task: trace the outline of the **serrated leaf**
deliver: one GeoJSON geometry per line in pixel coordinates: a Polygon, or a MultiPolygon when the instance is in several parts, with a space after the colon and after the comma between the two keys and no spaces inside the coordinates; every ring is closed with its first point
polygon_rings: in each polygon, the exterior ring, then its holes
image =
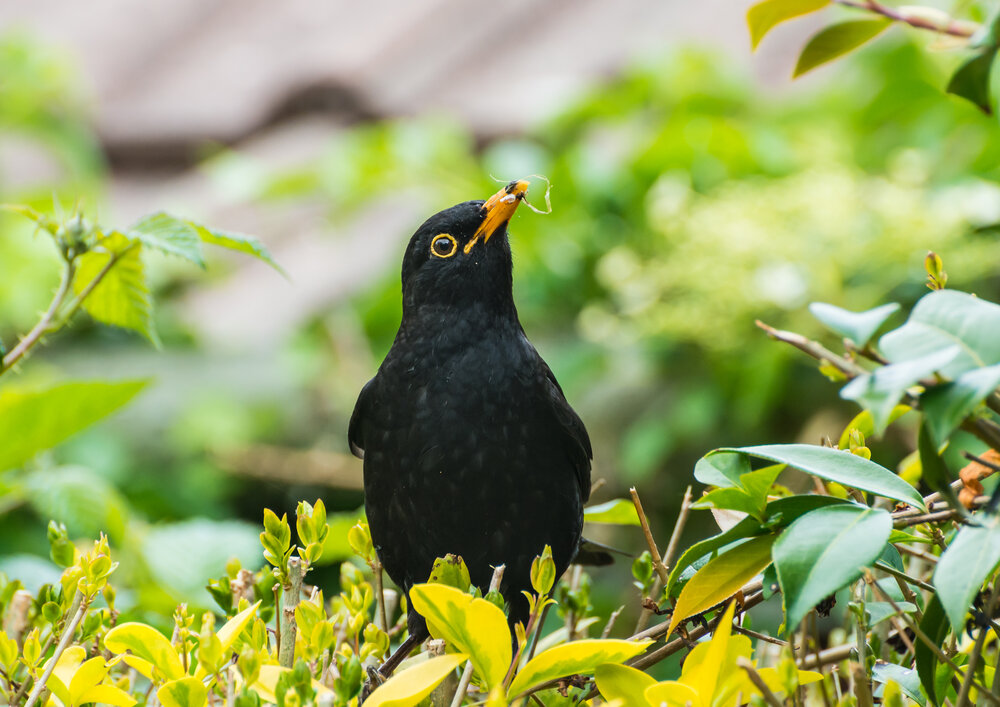
{"type": "Polygon", "coordinates": [[[882,553],[892,529],[892,518],[886,511],[853,504],[845,504],[816,510],[801,517],[785,529],[774,545],[772,554],[783,596],[786,614],[786,624],[790,630],[798,626],[809,611],[824,598],[862,576],[863,568],[874,563],[882,553]]]}
{"type": "Polygon", "coordinates": [[[198,235],[202,242],[218,246],[253,256],[263,261],[285,276],[285,273],[272,258],[269,252],[259,240],[252,236],[244,234],[216,229],[212,229],[194,221],[186,220],[185,222],[197,231],[198,235]]]}
{"type": "Polygon", "coordinates": [[[930,376],[946,367],[960,355],[959,346],[951,346],[945,349],[931,352],[922,357],[889,364],[876,369],[873,373],[856,377],[841,389],[840,396],[845,399],[854,401],[872,413],[875,433],[880,434],[888,425],[893,411],[906,391],[921,380],[930,376]]]}
{"type": "Polygon", "coordinates": [[[987,115],[992,115],[993,109],[989,87],[991,70],[997,51],[996,45],[987,47],[964,62],[955,72],[950,79],[946,89],[947,93],[956,95],[967,100],[977,107],[987,115]]]}
{"type": "Polygon", "coordinates": [[[552,680],[574,674],[591,672],[601,664],[619,664],[643,652],[653,641],[631,641],[611,639],[584,639],[554,647],[532,658],[517,674],[511,684],[508,693],[513,697],[552,680]]]}
{"type": "Polygon", "coordinates": [[[935,443],[940,446],[946,442],[951,434],[979,405],[988,396],[1000,385],[1000,364],[971,370],[961,374],[953,381],[935,386],[926,390],[920,397],[920,405],[925,414],[931,435],[935,443]]]}
{"type": "Polygon", "coordinates": [[[100,247],[89,251],[79,258],[73,285],[74,290],[78,296],[97,279],[113,257],[115,262],[83,301],[83,308],[97,320],[103,323],[130,329],[138,332],[159,347],[159,341],[154,329],[152,318],[152,304],[138,242],[130,241],[122,234],[114,232],[101,240],[100,247]]]}
{"type": "Polygon", "coordinates": [[[475,669],[490,689],[501,684],[512,659],[512,649],[509,629],[504,612],[490,602],[483,599],[474,598],[454,588],[436,584],[417,584],[410,589],[410,606],[427,620],[431,634],[436,638],[444,638],[456,649],[469,655],[475,669]]]}
{"type": "Polygon", "coordinates": [[[421,702],[459,665],[469,657],[464,654],[458,653],[430,658],[396,674],[379,687],[366,699],[364,705],[372,707],[410,707],[421,702]]]}
{"type": "Polygon", "coordinates": [[[747,13],[747,22],[751,37],[752,50],[756,49],[763,38],[773,27],[785,21],[817,11],[830,4],[830,0],[765,0],[752,6],[747,13]]]}
{"type": "Polygon", "coordinates": [[[157,249],[164,253],[186,259],[204,268],[205,266],[199,233],[197,229],[189,223],[164,212],[159,212],[144,217],[127,229],[127,236],[140,241],[146,246],[157,249]]]}
{"type": "Polygon", "coordinates": [[[986,520],[987,526],[963,526],[942,554],[936,567],[932,580],[943,608],[956,635],[961,635],[965,625],[965,618],[975,596],[1000,562],[1000,517],[992,516],[986,520]]]}
{"type": "Polygon", "coordinates": [[[685,586],[678,599],[672,616],[668,633],[672,633],[679,623],[691,616],[706,610],[724,601],[732,596],[745,584],[762,571],[771,563],[771,548],[776,539],[776,535],[767,535],[753,538],[721,555],[711,560],[698,571],[685,586]]]}
{"type": "Polygon", "coordinates": [[[713,451],[708,456],[736,453],[784,464],[816,476],[864,491],[924,508],[923,500],[916,490],[891,471],[871,461],[848,452],[815,445],[799,444],[767,445],[739,448],[724,448],[713,451]]]}
{"type": "Polygon", "coordinates": [[[107,633],[104,639],[104,646],[114,654],[121,654],[128,651],[153,664],[158,670],[160,675],[169,680],[176,680],[185,676],[180,658],[168,639],[150,626],[135,622],[130,622],[116,626],[107,633]]]}
{"type": "Polygon", "coordinates": [[[588,522],[623,525],[640,525],[634,504],[630,500],[622,499],[616,499],[584,509],[584,520],[588,522]]]}
{"type": "Polygon", "coordinates": [[[923,358],[929,354],[955,346],[959,347],[960,353],[940,371],[944,376],[953,379],[967,371],[1000,363],[1000,306],[970,295],[952,290],[939,290],[923,296],[914,307],[906,323],[900,327],[883,335],[879,341],[879,349],[890,362],[895,363],[923,358]]]}
{"type": "Polygon", "coordinates": [[[813,316],[829,329],[842,337],[849,339],[858,347],[864,347],[872,338],[885,321],[901,307],[898,303],[891,303],[862,312],[853,312],[830,304],[819,302],[809,304],[809,309],[813,316]]]}
{"type": "Polygon", "coordinates": [[[819,66],[829,62],[861,46],[888,28],[892,21],[888,19],[872,19],[870,20],[851,20],[828,26],[813,36],[802,50],[793,74],[796,78],[819,66]]]}
{"type": "Polygon", "coordinates": [[[8,387],[0,391],[0,429],[4,430],[4,442],[0,447],[0,470],[10,469],[21,465],[39,452],[52,448],[67,438],[110,414],[130,401],[146,384],[145,379],[117,382],[95,381],[77,381],[40,388],[8,387]]]}

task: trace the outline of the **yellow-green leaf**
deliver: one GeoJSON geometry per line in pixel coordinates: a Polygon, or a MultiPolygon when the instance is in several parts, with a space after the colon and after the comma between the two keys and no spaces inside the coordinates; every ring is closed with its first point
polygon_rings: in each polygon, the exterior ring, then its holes
{"type": "Polygon", "coordinates": [[[628,666],[617,664],[605,664],[597,667],[595,671],[595,682],[601,694],[606,701],[620,700],[625,704],[640,707],[646,704],[645,689],[657,683],[654,678],[643,672],[628,666]]]}
{"type": "Polygon", "coordinates": [[[584,510],[584,521],[589,522],[624,525],[640,525],[639,520],[633,503],[625,499],[615,499],[605,503],[589,507],[584,510]]]}
{"type": "Polygon", "coordinates": [[[73,704],[78,705],[94,703],[109,704],[118,707],[132,707],[137,701],[127,693],[119,688],[112,685],[103,684],[91,687],[81,695],[79,701],[73,704]]]}
{"type": "Polygon", "coordinates": [[[798,77],[819,66],[835,59],[859,47],[885,30],[893,21],[887,19],[856,20],[846,21],[826,27],[810,39],[800,54],[793,76],[798,77]]]}
{"type": "MultiPolygon", "coordinates": [[[[274,703],[278,702],[274,693],[278,681],[282,673],[290,672],[290,669],[273,664],[261,665],[257,681],[251,687],[261,698],[264,702],[274,703]]],[[[330,693],[330,689],[318,681],[313,678],[312,687],[317,691],[318,696],[323,694],[330,693]]]]}
{"type": "Polygon", "coordinates": [[[184,671],[178,654],[167,638],[148,625],[135,622],[128,622],[111,629],[104,638],[105,647],[113,653],[118,654],[129,651],[153,664],[162,676],[168,680],[176,680],[184,676],[184,671]]]}
{"type": "Polygon", "coordinates": [[[108,670],[103,657],[94,657],[81,664],[74,674],[68,686],[70,700],[73,705],[79,705],[85,702],[82,698],[84,693],[101,682],[107,674],[108,670]]]}
{"type": "Polygon", "coordinates": [[[122,657],[125,663],[134,669],[148,679],[152,680],[153,678],[154,665],[149,661],[134,655],[124,655],[122,657]]]}
{"type": "MultiPolygon", "coordinates": [[[[224,655],[230,650],[237,639],[244,629],[254,617],[261,602],[260,600],[253,605],[236,615],[225,624],[217,633],[217,637],[221,645],[221,653],[224,655]]],[[[195,673],[195,677],[202,678],[207,674],[203,666],[199,665],[195,673]]]]}
{"type": "Polygon", "coordinates": [[[682,672],[682,681],[691,686],[703,697],[705,701],[710,703],[720,684],[720,678],[725,679],[724,670],[730,651],[729,641],[732,630],[732,622],[735,609],[735,602],[730,602],[721,619],[710,641],[705,648],[702,648],[703,656],[689,664],[686,663],[682,672]]]}
{"type": "Polygon", "coordinates": [[[667,681],[657,683],[645,689],[645,698],[648,704],[652,705],[672,707],[709,707],[709,705],[702,701],[697,692],[692,688],[682,683],[674,681],[667,681]]]}
{"type": "Polygon", "coordinates": [[[533,658],[519,671],[511,684],[508,693],[515,696],[543,683],[572,674],[592,672],[597,666],[612,663],[620,663],[643,652],[653,641],[631,641],[611,639],[591,639],[576,641],[554,647],[533,658]]]}
{"type": "Polygon", "coordinates": [[[192,677],[186,677],[168,682],[157,691],[157,697],[164,707],[203,707],[207,702],[207,689],[200,679],[192,677]]]}
{"type": "Polygon", "coordinates": [[[410,601],[412,608],[427,619],[432,634],[437,638],[444,638],[458,651],[468,654],[476,670],[490,689],[502,682],[512,659],[511,639],[505,614],[492,603],[483,599],[474,598],[454,588],[436,584],[417,584],[410,589],[410,601]]]}
{"type": "Polygon", "coordinates": [[[422,700],[458,666],[468,659],[467,655],[459,653],[433,657],[395,675],[375,690],[365,702],[366,707],[409,707],[417,704],[422,700]]]}
{"type": "Polygon", "coordinates": [[[771,561],[771,547],[777,537],[772,534],[753,538],[729,551],[710,560],[687,582],[680,594],[670,623],[669,634],[683,620],[720,603],[732,596],[747,582],[763,570],[771,561]]]}
{"type": "Polygon", "coordinates": [[[752,49],[756,49],[763,37],[775,26],[784,21],[820,10],[829,4],[831,0],[765,0],[751,7],[747,13],[747,21],[751,37],[752,49]]]}
{"type": "Polygon", "coordinates": [[[140,252],[141,247],[138,242],[132,242],[120,233],[114,232],[100,241],[99,247],[86,253],[79,258],[73,287],[78,296],[98,278],[114,257],[115,262],[83,301],[83,308],[100,322],[134,330],[145,336],[155,345],[159,344],[152,322],[152,305],[140,252]]]}

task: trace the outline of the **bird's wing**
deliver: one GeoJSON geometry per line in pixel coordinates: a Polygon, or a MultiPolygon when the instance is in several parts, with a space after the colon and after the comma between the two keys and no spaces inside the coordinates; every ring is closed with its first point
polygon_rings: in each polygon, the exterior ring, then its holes
{"type": "Polygon", "coordinates": [[[589,501],[591,482],[591,461],[593,457],[592,447],[585,425],[566,399],[561,387],[549,367],[542,361],[548,385],[546,399],[563,435],[567,453],[573,463],[583,503],[589,501]]]}
{"type": "Polygon", "coordinates": [[[348,436],[349,445],[352,453],[359,459],[364,459],[364,448],[361,430],[367,406],[368,400],[372,391],[374,381],[374,377],[366,383],[360,393],[349,423],[348,436]]]}

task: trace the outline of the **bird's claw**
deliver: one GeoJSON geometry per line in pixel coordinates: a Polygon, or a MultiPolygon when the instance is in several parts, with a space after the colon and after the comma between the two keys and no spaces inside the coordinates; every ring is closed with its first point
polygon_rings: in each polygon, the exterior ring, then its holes
{"type": "Polygon", "coordinates": [[[369,697],[371,693],[386,681],[386,679],[381,672],[379,668],[370,664],[367,668],[367,678],[362,686],[358,703],[360,705],[369,697]]]}

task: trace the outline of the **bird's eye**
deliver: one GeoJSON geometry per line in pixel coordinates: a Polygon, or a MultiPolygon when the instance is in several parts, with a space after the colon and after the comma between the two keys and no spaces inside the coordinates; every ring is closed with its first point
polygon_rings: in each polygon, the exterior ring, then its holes
{"type": "Polygon", "coordinates": [[[458,245],[456,240],[451,234],[439,234],[432,240],[431,247],[432,254],[441,258],[448,258],[455,254],[458,245]]]}

